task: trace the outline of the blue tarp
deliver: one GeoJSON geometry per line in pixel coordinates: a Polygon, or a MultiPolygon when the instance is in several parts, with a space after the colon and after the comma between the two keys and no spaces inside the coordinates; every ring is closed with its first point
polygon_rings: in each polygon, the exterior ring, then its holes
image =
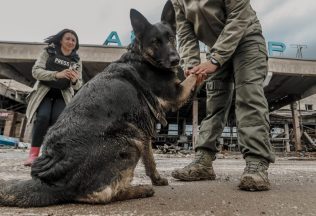
{"type": "Polygon", "coordinates": [[[0,145],[16,146],[18,145],[19,141],[17,138],[8,137],[0,135],[0,145]]]}

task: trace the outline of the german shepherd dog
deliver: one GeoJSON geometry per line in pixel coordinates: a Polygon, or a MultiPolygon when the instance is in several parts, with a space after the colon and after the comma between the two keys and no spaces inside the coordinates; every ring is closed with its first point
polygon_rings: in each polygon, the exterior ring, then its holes
{"type": "Polygon", "coordinates": [[[0,185],[0,205],[10,206],[27,207],[45,206],[64,203],[77,202],[93,203],[93,204],[153,196],[154,191],[151,185],[132,186],[131,184],[135,167],[141,156],[145,167],[146,173],[150,178],[153,185],[168,185],[167,179],[161,177],[157,171],[151,147],[151,140],[154,135],[157,121],[165,124],[164,112],[171,109],[175,110],[185,103],[189,97],[196,84],[196,76],[192,75],[188,77],[181,83],[177,78],[176,72],[178,67],[179,57],[175,45],[175,12],[169,0],[164,7],[160,22],[154,25],[150,24],[142,14],[132,8],[130,14],[131,22],[136,38],[128,51],[117,61],[110,64],[106,69],[84,85],[45,136],[43,154],[33,162],[31,170],[32,180],[3,182],[0,185]]]}

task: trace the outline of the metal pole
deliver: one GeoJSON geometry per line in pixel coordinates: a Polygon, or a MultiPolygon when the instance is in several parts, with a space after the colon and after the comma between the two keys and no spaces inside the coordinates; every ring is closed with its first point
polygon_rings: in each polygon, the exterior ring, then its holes
{"type": "Polygon", "coordinates": [[[185,135],[186,133],[186,119],[184,118],[182,122],[182,135],[185,135]]]}
{"type": "Polygon", "coordinates": [[[285,142],[286,146],[285,145],[286,148],[286,152],[290,152],[289,136],[289,127],[288,123],[285,123],[284,126],[285,134],[286,144],[285,142]]]}
{"type": "Polygon", "coordinates": [[[196,141],[197,141],[198,131],[198,100],[199,99],[195,98],[193,100],[193,106],[192,110],[193,114],[192,125],[192,141],[193,149],[195,149],[196,141]]]}
{"type": "Polygon", "coordinates": [[[298,151],[302,151],[301,140],[301,132],[299,120],[299,114],[297,108],[297,103],[295,102],[293,103],[291,103],[291,107],[293,122],[293,126],[295,142],[295,150],[298,151]]]}

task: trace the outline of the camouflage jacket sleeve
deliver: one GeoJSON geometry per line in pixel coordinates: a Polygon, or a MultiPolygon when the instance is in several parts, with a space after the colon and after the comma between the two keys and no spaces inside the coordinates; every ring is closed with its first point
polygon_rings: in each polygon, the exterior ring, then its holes
{"type": "Polygon", "coordinates": [[[46,50],[47,49],[44,49],[39,56],[34,65],[32,69],[32,73],[33,77],[37,80],[50,81],[56,80],[55,76],[57,72],[58,71],[50,71],[45,69],[46,67],[46,62],[49,56],[49,55],[46,50]]]}
{"type": "Polygon", "coordinates": [[[79,66],[79,67],[77,71],[79,75],[79,79],[77,81],[73,86],[72,84],[72,88],[76,90],[80,90],[79,89],[82,85],[82,62],[81,60],[78,62],[79,66]]]}
{"type": "Polygon", "coordinates": [[[210,50],[212,58],[216,59],[222,66],[233,54],[238,44],[242,38],[247,28],[250,21],[249,16],[250,0],[225,0],[227,18],[225,26],[221,33],[216,42],[210,50]]]}
{"type": "Polygon", "coordinates": [[[197,38],[194,32],[194,28],[192,23],[186,20],[183,10],[182,6],[179,4],[178,0],[172,0],[176,15],[177,28],[177,32],[179,51],[181,59],[180,63],[181,67],[185,70],[194,66],[198,65],[200,62],[200,56],[199,43],[197,38]]]}

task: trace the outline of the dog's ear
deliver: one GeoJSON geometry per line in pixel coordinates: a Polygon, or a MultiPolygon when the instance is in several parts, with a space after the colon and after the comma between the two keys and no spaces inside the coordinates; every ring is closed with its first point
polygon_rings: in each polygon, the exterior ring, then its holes
{"type": "Polygon", "coordinates": [[[174,9],[172,4],[170,0],[168,0],[165,5],[163,9],[163,11],[161,17],[161,22],[164,22],[170,25],[173,31],[176,32],[176,18],[174,9]]]}
{"type": "Polygon", "coordinates": [[[135,35],[139,40],[143,35],[146,29],[147,28],[151,26],[151,25],[148,21],[141,13],[134,9],[131,9],[130,12],[131,25],[132,25],[135,35]]]}

